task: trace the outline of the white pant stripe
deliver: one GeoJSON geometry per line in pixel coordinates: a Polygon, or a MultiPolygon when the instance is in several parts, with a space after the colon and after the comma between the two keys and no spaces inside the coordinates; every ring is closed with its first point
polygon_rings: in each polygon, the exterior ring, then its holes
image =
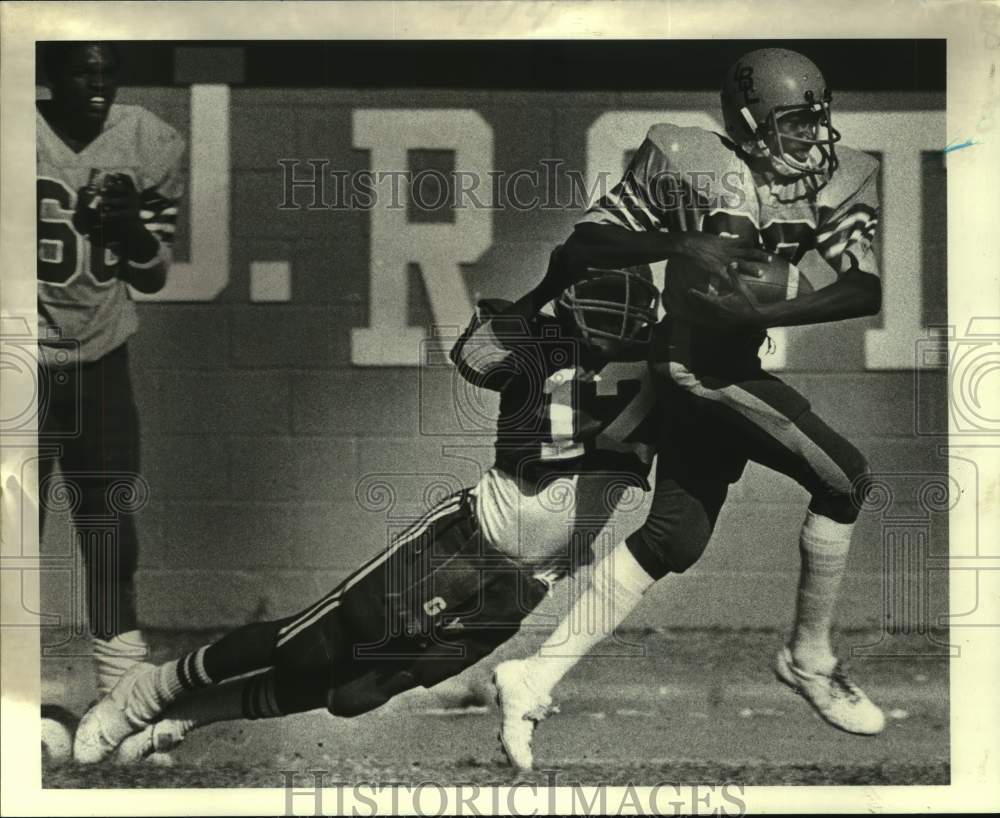
{"type": "MultiPolygon", "coordinates": [[[[338,597],[343,589],[338,587],[324,596],[304,611],[299,614],[298,619],[309,615],[318,608],[325,605],[330,599],[338,597]]],[[[430,510],[422,517],[406,528],[398,535],[397,540],[408,537],[411,532],[418,527],[423,525],[431,515],[436,514],[441,507],[440,505],[430,510]]],[[[365,570],[371,565],[379,565],[394,546],[390,545],[387,551],[377,554],[359,568],[358,571],[365,570]]],[[[281,629],[278,633],[282,633],[295,625],[295,620],[281,629]]],[[[453,497],[448,497],[443,503],[453,502],[453,497]]]]}
{"type": "Polygon", "coordinates": [[[717,389],[708,388],[691,372],[681,364],[673,362],[669,364],[669,373],[674,382],[698,397],[714,401],[736,411],[766,432],[789,451],[802,455],[820,478],[829,486],[844,493],[850,492],[852,485],[850,478],[828,454],[786,416],[756,396],[735,386],[727,386],[717,389]]]}
{"type": "Polygon", "coordinates": [[[358,582],[386,561],[404,545],[419,537],[437,520],[458,510],[461,505],[461,499],[449,498],[443,502],[448,505],[439,506],[415,524],[417,528],[411,526],[396,539],[391,546],[366,566],[357,572],[339,589],[313,606],[298,618],[281,629],[277,643],[279,647],[332,610],[339,606],[341,596],[358,582]]]}

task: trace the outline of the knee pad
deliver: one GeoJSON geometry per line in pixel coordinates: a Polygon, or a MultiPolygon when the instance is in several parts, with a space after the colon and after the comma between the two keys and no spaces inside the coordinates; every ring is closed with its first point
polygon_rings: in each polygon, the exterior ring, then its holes
{"type": "Polygon", "coordinates": [[[726,493],[726,486],[721,483],[702,490],[692,486],[682,486],[670,479],[658,484],[651,508],[644,525],[626,539],[629,550],[646,572],[656,581],[668,573],[682,573],[695,564],[703,553],[710,539],[718,513],[726,493]]]}
{"type": "Polygon", "coordinates": [[[857,520],[871,487],[872,481],[871,471],[866,459],[860,451],[852,446],[837,461],[849,482],[847,491],[836,490],[832,488],[822,493],[814,493],[809,508],[815,513],[822,514],[837,522],[848,524],[853,523],[857,520]]]}
{"type": "Polygon", "coordinates": [[[627,538],[626,542],[630,551],[642,568],[655,580],[659,580],[668,573],[682,573],[695,564],[704,552],[711,535],[711,528],[704,519],[695,517],[690,524],[679,529],[667,528],[657,524],[645,525],[627,538]]]}

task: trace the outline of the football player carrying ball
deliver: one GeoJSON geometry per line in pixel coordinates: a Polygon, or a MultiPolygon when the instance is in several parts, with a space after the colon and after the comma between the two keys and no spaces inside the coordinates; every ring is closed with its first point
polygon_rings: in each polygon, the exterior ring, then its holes
{"type": "Polygon", "coordinates": [[[591,207],[566,244],[566,252],[594,264],[624,266],[667,260],[664,299],[669,315],[657,328],[651,361],[662,427],[653,504],[645,525],[608,556],[609,567],[595,567],[595,578],[612,577],[607,588],[595,582],[536,656],[499,665],[495,677],[502,706],[502,742],[515,765],[530,768],[534,714],[547,712],[555,684],[590,648],[613,631],[657,579],[690,568],[705,549],[730,485],[739,479],[749,458],[794,479],[812,495],[800,535],[801,566],[794,628],[790,642],[778,651],[774,665],[778,678],[803,696],[829,724],[857,734],[876,734],[885,726],[883,714],[852,681],[831,648],[830,625],[869,471],[864,456],[813,412],[806,397],[762,369],[758,351],[769,327],[824,323],[872,315],[880,310],[881,286],[872,242],[878,221],[877,160],[842,145],[832,117],[832,94],[820,70],[805,56],[786,49],[763,49],[744,54],[725,74],[721,95],[725,134],[665,123],[652,126],[619,184],[591,207]],[[814,248],[838,274],[834,284],[814,292],[798,278],[794,264],[814,248]],[[570,627],[597,608],[615,611],[592,632],[570,627]]]}

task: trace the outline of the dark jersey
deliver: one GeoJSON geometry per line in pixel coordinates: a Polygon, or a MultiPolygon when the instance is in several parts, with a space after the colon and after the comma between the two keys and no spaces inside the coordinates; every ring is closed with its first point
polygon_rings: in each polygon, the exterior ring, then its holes
{"type": "Polygon", "coordinates": [[[550,474],[585,472],[620,472],[644,488],[655,450],[652,413],[654,398],[644,349],[637,351],[634,360],[590,361],[582,344],[562,331],[557,320],[540,314],[529,320],[497,315],[509,302],[481,301],[473,320],[452,349],[451,357],[462,375],[473,384],[501,393],[495,446],[497,467],[513,475],[539,480],[550,474]]]}

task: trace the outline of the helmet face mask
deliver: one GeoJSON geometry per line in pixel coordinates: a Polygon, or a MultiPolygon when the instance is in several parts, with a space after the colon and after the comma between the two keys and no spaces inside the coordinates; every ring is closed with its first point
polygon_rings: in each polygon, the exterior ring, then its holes
{"type": "Polygon", "coordinates": [[[636,273],[628,270],[615,270],[590,268],[585,278],[566,289],[556,302],[557,310],[572,321],[578,334],[586,343],[598,348],[616,347],[627,348],[649,343],[657,317],[658,291],[652,283],[636,273]]]}
{"type": "Polygon", "coordinates": [[[840,133],[832,127],[829,97],[822,101],[796,105],[779,106],[772,109],[764,127],[765,139],[772,155],[794,171],[800,173],[833,172],[839,164],[836,156],[835,145],[840,139],[840,133]],[[801,129],[792,128],[788,133],[782,126],[782,120],[811,120],[810,136],[803,136],[801,129]]]}
{"type": "Polygon", "coordinates": [[[775,171],[781,175],[832,174],[838,166],[835,147],[841,136],[833,126],[831,112],[832,94],[818,68],[803,55],[784,49],[762,49],[745,55],[730,68],[725,77],[721,98],[728,136],[753,154],[768,158],[775,171]]]}

